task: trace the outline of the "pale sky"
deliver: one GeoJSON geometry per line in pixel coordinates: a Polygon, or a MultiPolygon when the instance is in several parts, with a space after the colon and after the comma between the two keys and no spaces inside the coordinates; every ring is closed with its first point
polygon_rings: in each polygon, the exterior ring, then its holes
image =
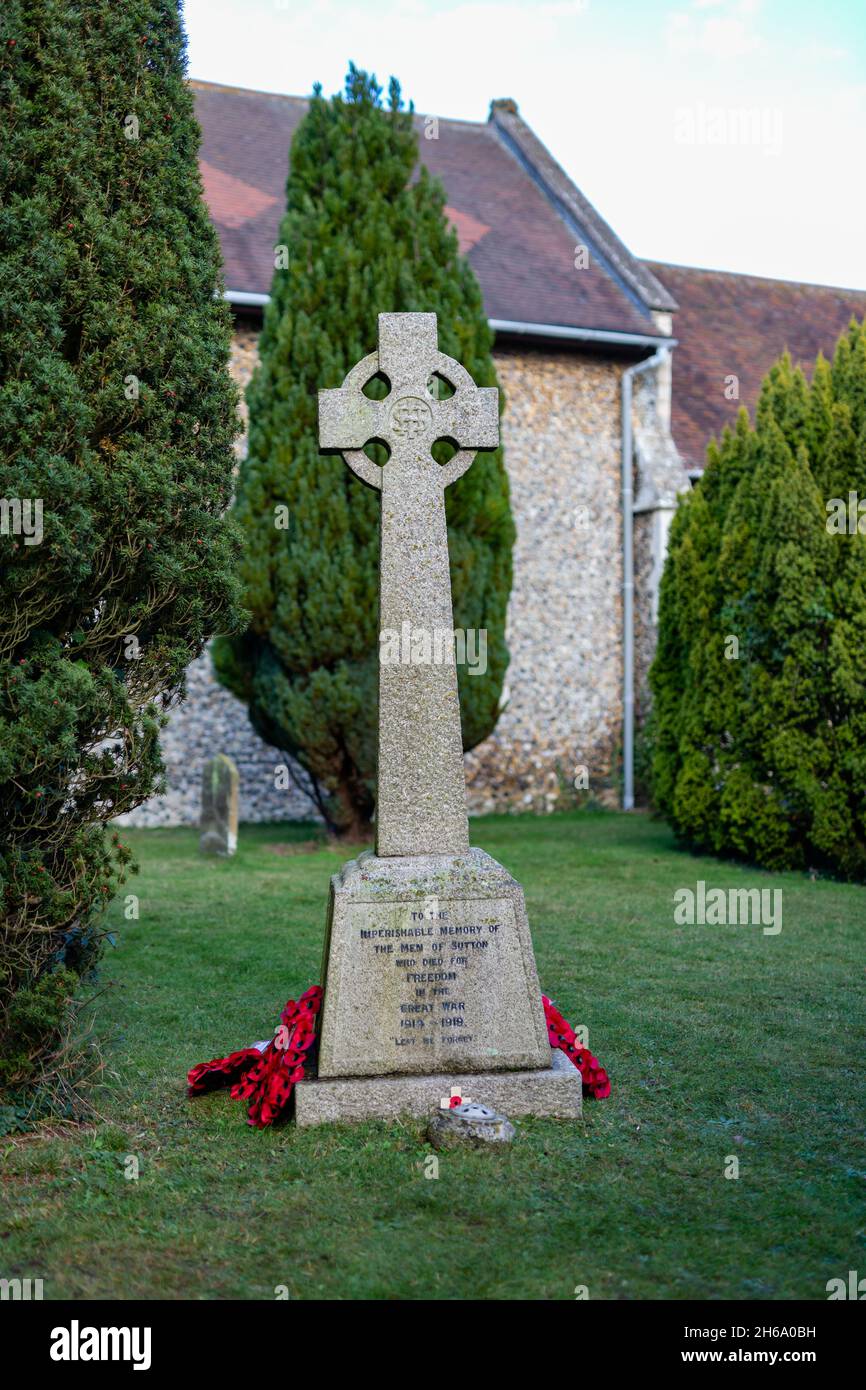
{"type": "Polygon", "coordinates": [[[866,290],[866,0],[607,0],[309,0],[184,0],[192,77],[273,92],[307,96],[318,79],[328,96],[342,87],[349,60],[375,73],[383,87],[393,73],[419,112],[483,122],[492,97],[513,97],[523,117],[634,254],[650,259],[866,290]]]}

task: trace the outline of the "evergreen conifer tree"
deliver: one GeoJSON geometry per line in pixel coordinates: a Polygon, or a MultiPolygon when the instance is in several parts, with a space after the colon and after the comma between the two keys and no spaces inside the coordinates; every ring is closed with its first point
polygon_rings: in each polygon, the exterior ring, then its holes
{"type": "MultiPolygon", "coordinates": [[[[478,285],[444,216],[444,190],[420,167],[411,110],[402,109],[399,86],[392,78],[386,110],[375,79],[351,67],[344,95],[327,101],[317,88],[292,143],[286,210],[275,251],[275,273],[260,342],[260,362],[249,389],[249,454],[241,469],[235,512],[247,539],[242,571],[252,621],[244,637],[215,643],[215,665],[219,679],[248,704],[251,721],[263,737],[301,762],[331,824],[348,835],[364,835],[374,808],[378,655],[378,495],[358,481],[340,457],[320,454],[317,439],[317,391],[340,385],[347,371],[376,346],[379,312],[432,311],[438,313],[440,350],[460,360],[479,386],[496,386],[489,330],[478,285]]],[[[464,748],[471,748],[490,733],[496,722],[507,657],[504,635],[514,531],[501,450],[478,454],[472,467],[446,494],[455,627],[487,632],[487,668],[485,674],[458,673],[464,748]]],[[[373,381],[368,394],[384,397],[386,384],[373,381]]],[[[377,463],[386,462],[381,445],[367,448],[377,463]]]]}
{"type": "Polygon", "coordinates": [[[55,1070],[78,978],[94,966],[104,933],[99,919],[130,859],[119,834],[106,838],[104,822],[146,800],[160,785],[158,734],[162,708],[182,690],[185,668],[213,632],[238,623],[237,539],[223,515],[230,499],[237,397],[227,372],[230,324],[220,293],[219,249],[201,195],[197,161],[199,134],[185,77],[185,50],[177,0],[6,0],[0,19],[0,492],[4,500],[0,561],[0,1083],[19,1096],[55,1070]]]}
{"type": "Polygon", "coordinates": [[[744,857],[772,868],[815,866],[849,877],[866,877],[866,567],[866,511],[850,526],[849,495],[866,500],[866,327],[854,323],[838,344],[832,367],[819,357],[810,384],[785,354],[767,375],[752,426],[742,411],[735,431],[726,430],[719,445],[711,444],[704,476],[675,519],[660,598],[658,651],[650,674],[656,721],[652,776],[655,801],[683,838],[703,849],[744,857]],[[845,502],[846,525],[834,530],[829,519],[845,502]]]}

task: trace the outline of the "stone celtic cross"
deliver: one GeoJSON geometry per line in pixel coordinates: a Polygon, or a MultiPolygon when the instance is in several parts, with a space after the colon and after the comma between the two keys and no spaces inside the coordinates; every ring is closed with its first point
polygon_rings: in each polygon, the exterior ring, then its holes
{"type": "MultiPolygon", "coordinates": [[[[428,638],[453,629],[444,490],[470,467],[476,450],[499,446],[498,389],[477,387],[463,366],[438,350],[436,315],[431,313],[379,314],[379,347],[350,370],[340,388],[319,391],[320,446],[327,450],[339,450],[359,479],[382,492],[380,555],[380,633],[420,633],[428,638]],[[385,400],[369,400],[362,389],[377,372],[385,376],[390,388],[385,400]],[[458,450],[447,464],[439,465],[430,452],[435,441],[448,439],[458,450]],[[363,451],[370,441],[384,442],[390,451],[387,463],[380,469],[363,451]],[[434,374],[454,386],[453,396],[439,400],[429,390],[434,374]]],[[[448,659],[384,661],[380,646],[377,829],[377,855],[461,854],[469,848],[457,678],[451,647],[448,659]]]]}

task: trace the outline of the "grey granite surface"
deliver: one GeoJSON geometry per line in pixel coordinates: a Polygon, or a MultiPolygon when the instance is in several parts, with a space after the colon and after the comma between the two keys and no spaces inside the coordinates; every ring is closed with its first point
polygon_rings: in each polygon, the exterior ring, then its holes
{"type": "Polygon", "coordinates": [[[498,389],[477,388],[462,365],[438,352],[436,314],[379,314],[379,348],[351,370],[340,388],[319,392],[319,427],[321,448],[341,450],[348,464],[363,481],[381,491],[379,726],[376,843],[379,856],[457,852],[469,846],[457,676],[453,655],[453,621],[444,489],[469,467],[478,448],[496,448],[499,442],[498,389]],[[370,400],[361,389],[375,373],[385,374],[391,388],[385,400],[370,400]],[[460,447],[444,467],[433,459],[432,444],[445,437],[460,447]],[[364,445],[374,440],[384,442],[391,453],[382,469],[364,454],[364,445]],[[451,398],[439,399],[428,388],[437,373],[456,388],[451,398]],[[399,641],[401,652],[397,660],[384,659],[399,641]]]}
{"type": "Polygon", "coordinates": [[[302,1126],[369,1119],[396,1119],[403,1115],[418,1118],[428,1117],[455,1084],[471,1097],[513,1118],[528,1115],[554,1118],[579,1119],[582,1112],[582,1084],[580,1074],[562,1053],[548,1050],[550,1064],[541,1070],[466,1075],[443,1073],[426,1076],[379,1077],[344,1079],[308,1079],[298,1084],[295,1091],[297,1123],[302,1126]]]}

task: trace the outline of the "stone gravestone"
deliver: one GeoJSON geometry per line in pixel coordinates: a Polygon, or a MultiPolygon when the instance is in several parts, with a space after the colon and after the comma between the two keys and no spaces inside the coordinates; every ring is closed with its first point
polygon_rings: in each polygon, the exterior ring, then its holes
{"type": "Polygon", "coordinates": [[[297,1123],[430,1113],[453,1088],[507,1114],[580,1115],[581,1075],[549,1045],[522,888],[499,863],[469,843],[453,632],[444,490],[470,467],[477,449],[494,449],[499,443],[498,390],[477,387],[461,365],[438,351],[435,313],[380,314],[379,348],[352,368],[340,388],[319,394],[320,445],[340,452],[360,479],[381,492],[380,631],[419,634],[421,659],[388,663],[380,646],[376,849],[350,862],[332,879],[323,965],[324,999],[320,1027],[318,1073],[296,1089],[297,1123]],[[391,387],[385,400],[370,400],[361,388],[379,372],[391,387]],[[433,460],[431,446],[443,437],[458,447],[444,467],[433,460]],[[376,439],[391,450],[382,469],[368,458],[363,446],[376,439]],[[430,391],[434,374],[453,385],[453,396],[439,400],[430,391]],[[432,640],[437,630],[453,638],[450,644],[432,640]]]}
{"type": "Polygon", "coordinates": [[[206,763],[203,770],[202,793],[200,852],[209,855],[228,856],[234,854],[237,847],[239,774],[236,764],[228,755],[220,754],[206,763]]]}

